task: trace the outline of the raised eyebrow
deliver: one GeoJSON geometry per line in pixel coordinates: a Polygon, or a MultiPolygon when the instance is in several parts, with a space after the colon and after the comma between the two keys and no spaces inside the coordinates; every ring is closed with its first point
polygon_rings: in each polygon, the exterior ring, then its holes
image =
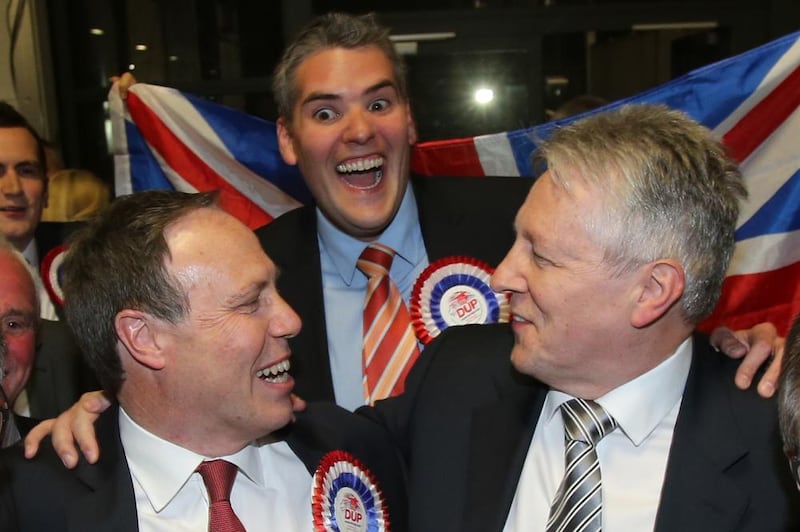
{"type": "MultiPolygon", "coordinates": [[[[334,93],[312,92],[302,101],[301,106],[304,106],[310,103],[321,101],[332,101],[341,100],[342,96],[334,93]]],[[[364,94],[371,95],[387,87],[392,89],[397,93],[397,88],[395,83],[388,79],[379,82],[367,88],[364,92],[364,94]]]]}
{"type": "Polygon", "coordinates": [[[390,80],[386,79],[379,82],[369,87],[365,92],[365,94],[372,94],[381,90],[388,87],[392,89],[397,93],[397,88],[394,82],[390,80]]]}

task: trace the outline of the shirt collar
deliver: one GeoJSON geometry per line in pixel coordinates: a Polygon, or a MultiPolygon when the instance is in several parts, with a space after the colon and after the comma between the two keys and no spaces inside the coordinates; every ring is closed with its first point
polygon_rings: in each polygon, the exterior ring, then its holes
{"type": "MultiPolygon", "coordinates": [[[[692,338],[688,337],[671,356],[649,371],[609,392],[596,400],[616,420],[618,425],[634,445],[639,446],[669,413],[676,404],[681,400],[690,369],[692,356],[692,338]]],[[[574,397],[552,389],[548,394],[542,412],[548,422],[559,410],[560,405],[574,397]]]]}
{"type": "Polygon", "coordinates": [[[31,265],[35,268],[39,268],[39,259],[35,239],[31,239],[31,240],[24,250],[23,249],[22,254],[27,261],[31,265]]]}
{"type": "MultiPolygon", "coordinates": [[[[409,183],[397,213],[392,221],[376,240],[396,251],[396,258],[400,258],[410,265],[416,264],[421,256],[425,256],[424,244],[415,236],[418,231],[418,222],[419,218],[417,205],[412,188],[409,183]]],[[[320,245],[327,253],[337,271],[346,285],[351,286],[356,269],[357,260],[367,244],[345,233],[336,227],[317,208],[317,229],[320,245]]]]}
{"type": "Polygon", "coordinates": [[[119,412],[119,420],[120,436],[131,473],[139,483],[155,512],[161,512],[186,483],[202,461],[211,458],[222,458],[233,463],[253,482],[262,487],[264,482],[259,453],[254,445],[248,445],[233,455],[221,457],[205,457],[156,436],[139,425],[120,407],[119,412]]]}

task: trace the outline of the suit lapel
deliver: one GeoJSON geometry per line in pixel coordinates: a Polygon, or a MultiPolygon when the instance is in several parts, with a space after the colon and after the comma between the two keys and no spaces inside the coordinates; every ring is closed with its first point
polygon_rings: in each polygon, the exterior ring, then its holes
{"type": "Polygon", "coordinates": [[[655,531],[691,530],[712,530],[722,532],[735,529],[748,505],[748,495],[742,492],[726,475],[726,469],[747,454],[747,448],[738,435],[740,429],[736,424],[728,397],[729,391],[721,380],[726,374],[714,370],[715,357],[710,353],[706,341],[695,336],[693,359],[674,433],[655,527],[655,531]]]}
{"type": "Polygon", "coordinates": [[[113,407],[103,413],[96,424],[98,442],[102,451],[100,459],[95,466],[81,461],[75,472],[76,477],[84,483],[91,491],[76,501],[67,515],[68,530],[76,532],[129,532],[138,532],[138,520],[134,493],[130,474],[119,437],[118,424],[118,407],[113,407]]]}
{"type": "Polygon", "coordinates": [[[467,484],[464,500],[464,518],[461,530],[479,532],[502,530],[514,497],[522,469],[546,394],[544,390],[527,384],[518,390],[520,396],[511,401],[502,400],[474,410],[470,439],[471,444],[466,473],[467,484]]]}
{"type": "Polygon", "coordinates": [[[293,353],[292,372],[296,377],[295,393],[307,400],[316,401],[335,401],[328,350],[322,283],[322,276],[316,226],[316,209],[312,206],[306,206],[287,213],[256,232],[264,250],[284,273],[278,279],[278,287],[283,297],[302,318],[303,324],[301,332],[289,341],[293,353]]]}

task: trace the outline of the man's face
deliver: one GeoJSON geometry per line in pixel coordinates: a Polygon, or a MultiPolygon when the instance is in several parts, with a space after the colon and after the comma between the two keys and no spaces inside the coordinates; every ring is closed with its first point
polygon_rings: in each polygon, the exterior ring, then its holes
{"type": "Polygon", "coordinates": [[[3,390],[12,404],[27,382],[34,362],[36,343],[36,326],[38,315],[35,287],[28,272],[22,264],[6,250],[0,249],[0,317],[7,346],[7,352],[3,369],[5,376],[2,381],[3,390]]]}
{"type": "Polygon", "coordinates": [[[278,119],[279,144],[284,160],[289,164],[297,164],[319,207],[329,220],[346,233],[363,240],[372,240],[384,230],[397,212],[409,179],[410,146],[416,142],[416,132],[408,103],[400,97],[390,61],[378,47],[369,46],[355,49],[330,48],[309,56],[298,67],[295,78],[299,96],[291,116],[278,119]]]}
{"type": "Polygon", "coordinates": [[[0,230],[18,249],[23,250],[33,237],[35,229],[40,219],[42,210],[46,203],[46,178],[41,163],[38,159],[37,142],[26,128],[14,128],[0,128],[0,194],[0,230]]]}
{"type": "Polygon", "coordinates": [[[598,214],[602,208],[597,192],[576,183],[569,194],[553,183],[549,171],[537,180],[516,217],[516,239],[511,249],[493,275],[492,285],[495,290],[511,292],[512,326],[516,340],[511,355],[513,365],[520,371],[533,376],[555,388],[588,399],[625,360],[624,355],[613,348],[629,325],[632,274],[614,276],[603,260],[603,250],[587,232],[588,220],[602,219],[598,214]]]}
{"type": "Polygon", "coordinates": [[[204,208],[190,213],[166,229],[165,236],[172,259],[166,259],[166,267],[189,297],[189,315],[177,324],[164,323],[159,336],[168,358],[163,374],[170,405],[182,419],[194,420],[195,437],[209,438],[212,433],[239,442],[246,442],[282,427],[292,420],[293,410],[290,395],[294,382],[288,373],[290,351],[286,338],[298,334],[300,327],[300,319],[276,291],[276,267],[264,253],[253,233],[233,217],[217,209],[204,208]]]}

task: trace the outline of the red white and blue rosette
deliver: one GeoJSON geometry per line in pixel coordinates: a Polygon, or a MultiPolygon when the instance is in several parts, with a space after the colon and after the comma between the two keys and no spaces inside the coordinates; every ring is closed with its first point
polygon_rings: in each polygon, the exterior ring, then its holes
{"type": "Polygon", "coordinates": [[[63,244],[51,249],[45,256],[40,265],[40,273],[43,284],[52,301],[62,307],[64,306],[63,291],[61,281],[61,267],[67,250],[67,246],[63,244]]]}
{"type": "Polygon", "coordinates": [[[494,269],[484,262],[469,257],[455,256],[441,259],[430,264],[418,278],[412,291],[410,308],[411,320],[418,338],[423,344],[427,344],[449,326],[508,322],[510,317],[509,298],[507,294],[494,292],[490,285],[490,279],[494,269]]]}
{"type": "Polygon", "coordinates": [[[389,524],[388,511],[380,489],[372,474],[352,455],[344,451],[336,450],[328,453],[323,457],[314,474],[312,493],[312,512],[315,532],[386,532],[390,531],[389,524]]]}

